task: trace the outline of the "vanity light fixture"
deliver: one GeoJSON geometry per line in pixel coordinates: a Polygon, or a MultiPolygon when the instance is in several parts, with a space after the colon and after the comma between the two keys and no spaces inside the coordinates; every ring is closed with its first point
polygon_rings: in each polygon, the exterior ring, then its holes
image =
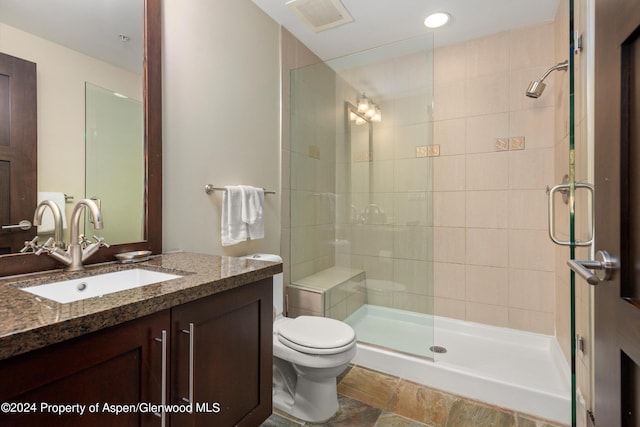
{"type": "Polygon", "coordinates": [[[358,98],[356,106],[357,112],[351,111],[349,115],[350,120],[355,122],[356,125],[360,125],[369,122],[381,122],[381,117],[382,115],[380,107],[376,104],[369,98],[363,93],[361,97],[358,98]]]}
{"type": "Polygon", "coordinates": [[[369,109],[370,103],[369,97],[368,99],[364,93],[363,93],[361,97],[359,99],[358,97],[357,106],[358,111],[362,113],[366,113],[369,109]]]}
{"type": "Polygon", "coordinates": [[[432,29],[439,28],[447,24],[451,18],[449,14],[445,12],[437,12],[429,15],[424,21],[424,25],[428,28],[432,29]]]}
{"type": "Polygon", "coordinates": [[[382,114],[380,109],[376,104],[375,111],[375,112],[371,119],[374,122],[381,122],[381,118],[382,114]]]}

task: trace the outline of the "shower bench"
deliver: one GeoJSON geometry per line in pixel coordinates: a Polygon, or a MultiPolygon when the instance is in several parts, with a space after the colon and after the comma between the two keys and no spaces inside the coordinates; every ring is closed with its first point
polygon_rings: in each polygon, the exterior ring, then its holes
{"type": "Polygon", "coordinates": [[[366,302],[365,277],[365,272],[360,269],[334,266],[305,277],[295,280],[286,286],[285,295],[286,312],[288,317],[296,317],[302,315],[308,315],[330,317],[340,320],[344,320],[366,302]]]}

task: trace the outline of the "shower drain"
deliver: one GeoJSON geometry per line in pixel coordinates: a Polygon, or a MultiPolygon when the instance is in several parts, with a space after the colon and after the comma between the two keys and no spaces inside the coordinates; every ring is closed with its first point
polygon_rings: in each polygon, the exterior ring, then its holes
{"type": "Polygon", "coordinates": [[[440,346],[432,346],[428,349],[432,352],[435,353],[446,353],[447,351],[448,350],[444,347],[440,346]]]}

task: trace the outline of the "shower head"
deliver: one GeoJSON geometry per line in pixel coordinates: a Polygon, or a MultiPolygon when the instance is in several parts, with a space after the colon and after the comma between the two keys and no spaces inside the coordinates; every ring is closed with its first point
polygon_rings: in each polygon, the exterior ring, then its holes
{"type": "Polygon", "coordinates": [[[561,70],[566,71],[568,68],[568,61],[564,61],[548,69],[540,79],[531,82],[526,92],[526,96],[533,98],[537,98],[541,96],[546,86],[543,82],[546,77],[552,72],[557,70],[561,70]]]}

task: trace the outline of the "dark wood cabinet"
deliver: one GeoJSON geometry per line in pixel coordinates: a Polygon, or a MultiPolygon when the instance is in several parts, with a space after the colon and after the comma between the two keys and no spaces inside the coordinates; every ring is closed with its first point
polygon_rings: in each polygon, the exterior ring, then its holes
{"type": "Polygon", "coordinates": [[[162,386],[162,345],[157,340],[170,325],[170,312],[166,310],[143,318],[6,360],[0,361],[0,400],[3,406],[0,412],[0,426],[136,426],[159,425],[153,413],[135,412],[116,414],[103,404],[133,404],[137,402],[160,403],[162,386]]]}
{"type": "Polygon", "coordinates": [[[272,278],[226,291],[68,341],[8,359],[0,362],[0,426],[161,426],[162,418],[152,410],[162,404],[163,374],[165,379],[165,402],[174,407],[191,408],[191,413],[165,412],[165,425],[174,427],[203,426],[257,426],[271,414],[272,352],[272,278]],[[127,410],[116,415],[116,409],[127,410]]]}
{"type": "Polygon", "coordinates": [[[172,414],[172,426],[257,426],[272,413],[272,338],[273,306],[271,278],[177,307],[172,310],[172,367],[171,386],[172,403],[178,403],[191,400],[194,406],[192,414],[172,414]]]}

